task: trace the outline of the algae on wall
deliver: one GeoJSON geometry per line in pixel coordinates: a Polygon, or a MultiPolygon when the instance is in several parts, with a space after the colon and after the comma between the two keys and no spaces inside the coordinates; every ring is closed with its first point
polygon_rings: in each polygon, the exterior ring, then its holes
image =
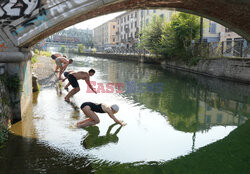
{"type": "Polygon", "coordinates": [[[7,88],[6,88],[4,83],[0,80],[0,148],[2,144],[7,138],[8,136],[8,127],[11,116],[10,101],[9,93],[8,92],[7,88]]]}

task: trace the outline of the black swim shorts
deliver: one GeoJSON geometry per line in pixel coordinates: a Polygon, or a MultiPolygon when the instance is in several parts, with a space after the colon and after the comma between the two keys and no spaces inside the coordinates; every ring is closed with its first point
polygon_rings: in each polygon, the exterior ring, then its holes
{"type": "Polygon", "coordinates": [[[75,88],[79,87],[79,84],[76,78],[71,74],[68,75],[68,80],[73,88],[75,88]]]}

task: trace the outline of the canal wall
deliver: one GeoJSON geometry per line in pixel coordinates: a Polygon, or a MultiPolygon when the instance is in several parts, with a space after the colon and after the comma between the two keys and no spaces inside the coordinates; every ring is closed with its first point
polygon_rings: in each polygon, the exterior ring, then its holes
{"type": "Polygon", "coordinates": [[[9,54],[6,53],[1,55],[0,59],[0,63],[4,66],[0,69],[3,69],[4,74],[2,75],[7,79],[6,83],[8,83],[8,88],[10,87],[8,96],[9,94],[11,105],[11,109],[12,115],[11,119],[12,123],[14,123],[21,120],[27,109],[30,105],[32,100],[32,80],[31,59],[32,55],[30,51],[28,50],[23,51],[25,52],[14,52],[14,51],[9,54]]]}
{"type": "Polygon", "coordinates": [[[7,131],[8,125],[10,121],[12,114],[10,106],[10,100],[9,93],[5,85],[0,78],[0,145],[1,147],[1,143],[7,138],[7,131]]]}
{"type": "Polygon", "coordinates": [[[82,55],[96,57],[111,59],[117,60],[130,61],[135,61],[143,63],[157,64],[161,64],[164,60],[163,58],[157,58],[153,56],[143,55],[137,55],[133,54],[127,55],[129,54],[123,54],[101,53],[82,53],[82,55]]]}
{"type": "Polygon", "coordinates": [[[162,67],[166,69],[168,68],[172,68],[176,69],[190,72],[203,75],[229,80],[250,84],[250,59],[244,58],[219,58],[217,59],[203,59],[198,62],[197,65],[191,66],[188,65],[183,62],[177,61],[163,61],[162,63],[162,67]]]}
{"type": "Polygon", "coordinates": [[[143,55],[140,56],[136,55],[119,55],[115,54],[97,53],[83,53],[83,55],[104,58],[112,59],[116,60],[133,61],[144,63],[161,64],[164,69],[168,69],[170,68],[185,71],[217,78],[229,80],[250,84],[250,59],[246,58],[224,58],[208,59],[204,59],[200,60],[197,64],[192,66],[187,64],[186,62],[173,60],[166,60],[163,58],[159,58],[151,56],[143,55]]]}

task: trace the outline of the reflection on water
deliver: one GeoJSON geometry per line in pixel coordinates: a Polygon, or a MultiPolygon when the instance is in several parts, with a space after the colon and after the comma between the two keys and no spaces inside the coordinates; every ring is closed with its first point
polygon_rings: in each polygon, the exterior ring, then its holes
{"type": "Polygon", "coordinates": [[[121,129],[122,127],[121,125],[118,127],[114,133],[111,133],[112,128],[116,125],[116,123],[111,125],[110,125],[105,135],[103,136],[99,136],[100,132],[99,128],[96,126],[89,127],[85,128],[83,128],[89,132],[83,137],[83,139],[82,144],[84,148],[89,149],[94,148],[105,145],[109,143],[117,143],[119,139],[117,135],[121,129]]]}
{"type": "Polygon", "coordinates": [[[74,96],[71,103],[65,103],[64,96],[68,93],[63,88],[62,84],[57,83],[56,87],[44,88],[39,93],[34,95],[33,106],[22,121],[12,126],[11,132],[13,132],[4,148],[0,150],[0,166],[3,171],[22,171],[33,170],[46,172],[51,171],[59,171],[63,173],[73,173],[79,170],[88,173],[95,172],[98,168],[116,163],[130,163],[136,165],[140,162],[148,162],[153,161],[158,162],[167,161],[189,153],[199,148],[223,138],[249,118],[250,112],[250,90],[249,86],[199,76],[185,73],[162,70],[160,66],[141,64],[130,62],[117,61],[87,57],[69,56],[74,58],[74,62],[69,69],[89,71],[90,67],[96,69],[96,74],[90,79],[99,83],[124,83],[123,92],[128,88],[127,84],[132,81],[135,85],[136,92],[110,93],[86,93],[86,85],[85,81],[79,81],[81,91],[74,96]],[[113,122],[107,114],[98,114],[101,121],[97,126],[80,129],[75,128],[75,123],[85,118],[79,106],[86,101],[109,104],[117,103],[121,108],[117,115],[118,119],[124,120],[128,126],[121,127],[113,122]],[[162,93],[145,90],[151,84],[162,85],[162,93]],[[14,169],[12,164],[17,163],[21,161],[14,169]],[[148,84],[141,88],[140,84],[148,84]]]}

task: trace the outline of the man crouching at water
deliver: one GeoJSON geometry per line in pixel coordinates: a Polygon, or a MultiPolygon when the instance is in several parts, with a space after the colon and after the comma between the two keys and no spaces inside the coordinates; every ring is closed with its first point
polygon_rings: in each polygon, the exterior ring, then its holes
{"type": "Polygon", "coordinates": [[[110,117],[111,118],[117,123],[123,126],[124,126],[127,124],[122,121],[119,120],[113,115],[119,111],[119,106],[115,104],[111,105],[113,106],[108,106],[104,104],[98,104],[90,102],[86,102],[81,105],[81,109],[83,112],[88,118],[82,121],[77,123],[77,126],[78,128],[90,126],[97,124],[100,122],[99,118],[96,114],[95,112],[100,113],[107,113],[110,117]]]}
{"type": "Polygon", "coordinates": [[[92,91],[97,94],[97,93],[93,88],[90,82],[90,77],[94,75],[95,74],[95,70],[91,69],[90,69],[88,73],[83,71],[73,72],[69,73],[67,76],[68,80],[70,84],[73,88],[65,97],[65,101],[69,102],[70,101],[70,97],[74,95],[75,94],[80,91],[80,89],[79,85],[78,80],[85,80],[85,81],[92,91]]]}
{"type": "Polygon", "coordinates": [[[68,65],[73,63],[73,61],[74,60],[70,59],[69,60],[64,57],[59,57],[55,59],[56,64],[59,68],[60,69],[59,76],[59,80],[62,80],[61,76],[63,72],[64,72],[68,65]]]}

